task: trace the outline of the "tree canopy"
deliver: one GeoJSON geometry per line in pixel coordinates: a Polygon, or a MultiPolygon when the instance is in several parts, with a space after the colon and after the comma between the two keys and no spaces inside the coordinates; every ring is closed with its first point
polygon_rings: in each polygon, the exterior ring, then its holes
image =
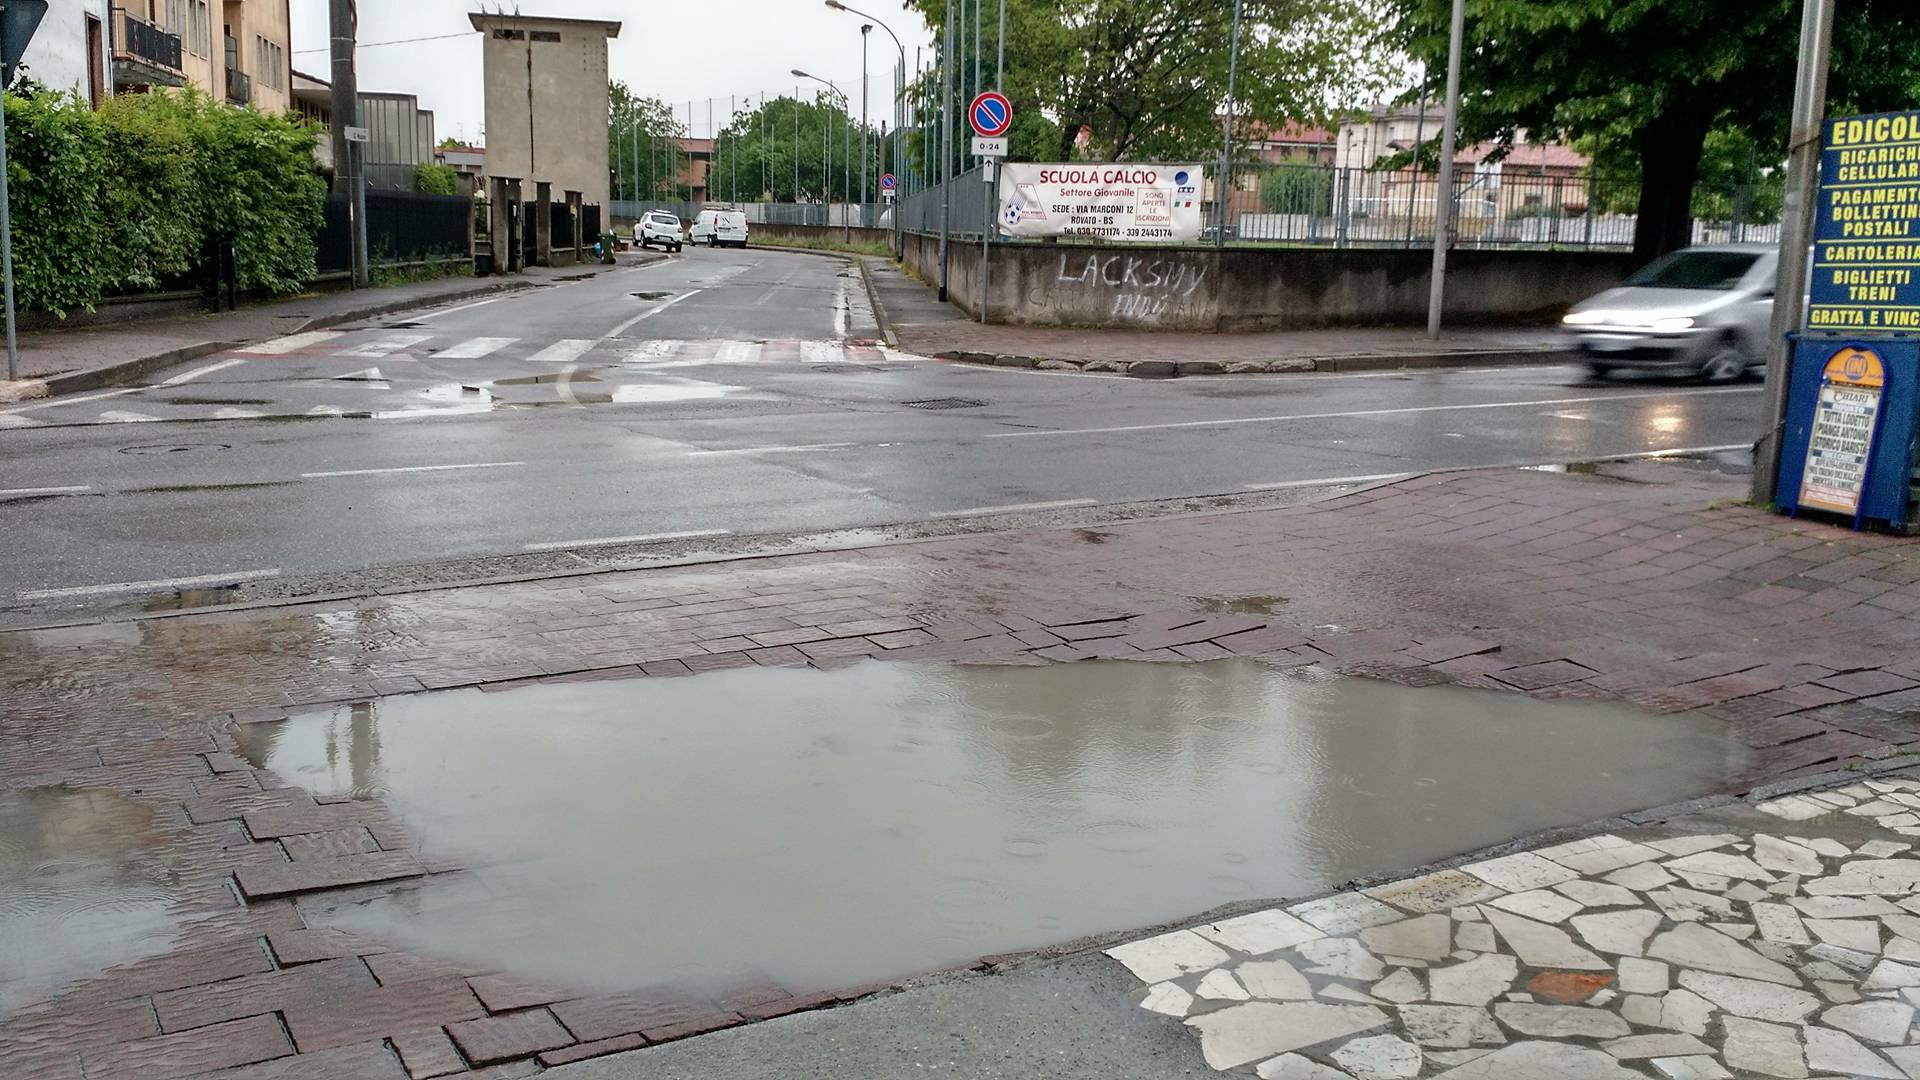
{"type": "MultiPolygon", "coordinates": [[[[1689,237],[1692,199],[1710,132],[1753,139],[1764,162],[1779,162],[1786,154],[1802,0],[1468,0],[1461,119],[1464,138],[1512,140],[1518,130],[1598,139],[1603,153],[1625,150],[1641,174],[1635,252],[1647,257],[1685,245],[1689,237]]],[[[1911,108],[1920,94],[1920,5],[1910,0],[1851,0],[1838,6],[1830,79],[1829,114],[1911,108]]],[[[1392,0],[1399,16],[1397,41],[1407,53],[1426,62],[1436,81],[1445,71],[1450,0],[1392,0]]]]}
{"type": "MultiPolygon", "coordinates": [[[[709,175],[709,191],[717,198],[760,198],[763,193],[774,201],[826,201],[830,185],[832,202],[858,201],[861,185],[859,166],[861,135],[859,122],[825,91],[811,101],[788,96],[762,101],[759,106],[740,113],[716,136],[713,162],[709,175]],[[830,150],[831,172],[826,168],[830,150]]],[[[869,199],[878,199],[879,162],[884,158],[875,132],[870,132],[867,142],[867,183],[869,199]]]]}
{"type": "Polygon", "coordinates": [[[683,200],[691,197],[687,187],[677,182],[686,160],[676,141],[686,135],[685,127],[674,118],[671,107],[657,98],[641,97],[622,81],[610,81],[609,164],[617,181],[615,197],[648,200],[662,199],[683,200]]]}

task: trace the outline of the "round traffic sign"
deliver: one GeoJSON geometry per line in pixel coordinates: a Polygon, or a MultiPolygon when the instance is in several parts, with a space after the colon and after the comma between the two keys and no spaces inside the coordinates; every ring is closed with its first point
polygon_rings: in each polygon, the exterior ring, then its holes
{"type": "Polygon", "coordinates": [[[969,109],[969,117],[975,133],[980,137],[991,138],[1003,135],[1010,129],[1012,118],[1010,101],[998,91],[986,91],[979,94],[972,102],[969,109]]]}
{"type": "Polygon", "coordinates": [[[882,175],[879,182],[881,189],[889,191],[894,190],[897,182],[894,174],[889,172],[882,175]]]}

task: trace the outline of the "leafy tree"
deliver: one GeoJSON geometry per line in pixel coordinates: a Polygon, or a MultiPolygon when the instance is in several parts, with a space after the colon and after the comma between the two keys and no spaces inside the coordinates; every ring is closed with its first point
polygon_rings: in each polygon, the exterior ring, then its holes
{"type": "Polygon", "coordinates": [[[1314,165],[1283,165],[1263,171],[1261,175],[1261,200],[1263,209],[1270,213],[1326,215],[1332,213],[1333,174],[1330,170],[1314,165]]]}
{"type": "MultiPolygon", "coordinates": [[[[717,137],[709,184],[710,191],[730,197],[735,189],[747,198],[763,194],[775,201],[826,201],[829,188],[833,202],[859,198],[861,134],[858,120],[848,114],[839,101],[824,91],[810,102],[785,96],[763,102],[758,108],[739,114],[717,137]],[[798,190],[795,186],[796,162],[798,166],[798,190]],[[830,148],[831,172],[826,169],[830,148]]],[[[867,142],[868,198],[878,199],[877,184],[884,155],[879,142],[870,131],[867,142]]]]}
{"type": "Polygon", "coordinates": [[[442,195],[456,195],[458,191],[458,173],[451,167],[435,163],[421,163],[416,170],[416,187],[422,193],[442,195]]]}
{"type": "Polygon", "coordinates": [[[641,97],[623,82],[613,80],[610,84],[609,166],[619,181],[616,197],[646,200],[685,200],[691,197],[690,187],[677,182],[686,165],[686,155],[677,142],[687,134],[685,127],[675,119],[671,107],[657,98],[641,97]]]}
{"type": "Polygon", "coordinates": [[[444,150],[453,149],[463,149],[467,146],[462,140],[451,136],[440,139],[435,148],[444,150]]]}
{"type": "MultiPolygon", "coordinates": [[[[1218,154],[1221,109],[1227,97],[1233,4],[1219,0],[1076,0],[1009,0],[1005,76],[994,74],[995,32],[983,36],[982,80],[1007,92],[1017,114],[1044,115],[1054,127],[1054,140],[1039,157],[1065,161],[1081,155],[1099,160],[1212,158],[1218,154]],[[1083,154],[1077,140],[1083,126],[1090,134],[1083,154]]],[[[1341,103],[1358,100],[1377,89],[1382,72],[1371,57],[1383,14],[1374,0],[1243,0],[1236,93],[1240,116],[1273,121],[1320,118],[1341,103]]],[[[907,0],[939,38],[950,0],[907,0]]],[[[925,116],[939,107],[942,87],[929,75],[910,88],[925,116]]],[[[961,115],[971,86],[955,83],[956,137],[970,134],[961,115]]],[[[965,33],[955,55],[960,71],[972,72],[973,42],[965,33]]]]}
{"type": "MultiPolygon", "coordinates": [[[[1694,186],[1702,179],[1709,134],[1719,130],[1737,132],[1772,150],[1762,159],[1784,158],[1799,33],[1801,0],[1468,0],[1461,125],[1465,138],[1513,139],[1517,130],[1620,137],[1615,149],[1630,151],[1640,170],[1635,253],[1649,258],[1688,243],[1694,186]]],[[[1829,89],[1830,114],[1910,108],[1920,87],[1920,6],[1909,0],[1852,0],[1838,7],[1829,89]]],[[[1445,71],[1450,0],[1391,0],[1399,15],[1399,45],[1437,74],[1445,71]]]]}

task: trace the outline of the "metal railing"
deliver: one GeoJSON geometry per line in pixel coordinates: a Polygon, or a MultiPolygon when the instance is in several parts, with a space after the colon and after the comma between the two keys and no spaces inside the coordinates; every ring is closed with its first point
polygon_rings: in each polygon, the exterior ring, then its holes
{"type": "Polygon", "coordinates": [[[231,103],[244,106],[252,100],[252,81],[249,75],[230,67],[226,71],[226,99],[231,103]]]}
{"type": "Polygon", "coordinates": [[[182,45],[180,35],[161,30],[157,25],[116,6],[112,11],[113,22],[114,58],[120,61],[132,61],[162,69],[169,75],[182,76],[182,45]]]}

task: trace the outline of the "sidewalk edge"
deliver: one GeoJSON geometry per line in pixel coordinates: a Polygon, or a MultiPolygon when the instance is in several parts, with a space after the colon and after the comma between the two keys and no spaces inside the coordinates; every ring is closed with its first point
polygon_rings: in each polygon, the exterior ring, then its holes
{"type": "Polygon", "coordinates": [[[194,344],[121,362],[44,377],[47,397],[94,390],[132,380],[153,372],[240,346],[242,342],[209,341],[194,344]]]}
{"type": "Polygon", "coordinates": [[[299,325],[290,333],[302,333],[326,329],[346,323],[421,308],[459,302],[493,294],[538,288],[540,283],[519,279],[495,282],[430,297],[388,301],[350,310],[312,318],[299,325]]]}
{"type": "Polygon", "coordinates": [[[1156,379],[1190,376],[1247,376],[1312,373],[1340,373],[1489,366],[1560,365],[1577,361],[1579,354],[1560,345],[1517,349],[1421,352],[1398,354],[1358,354],[1284,357],[1251,361],[1093,360],[1076,360],[963,350],[948,350],[928,354],[934,359],[1019,370],[1063,371],[1156,379]]]}
{"type": "Polygon", "coordinates": [[[868,265],[865,257],[855,257],[858,266],[868,294],[869,302],[884,341],[888,347],[896,350],[900,348],[900,342],[881,298],[877,284],[868,265]]]}

